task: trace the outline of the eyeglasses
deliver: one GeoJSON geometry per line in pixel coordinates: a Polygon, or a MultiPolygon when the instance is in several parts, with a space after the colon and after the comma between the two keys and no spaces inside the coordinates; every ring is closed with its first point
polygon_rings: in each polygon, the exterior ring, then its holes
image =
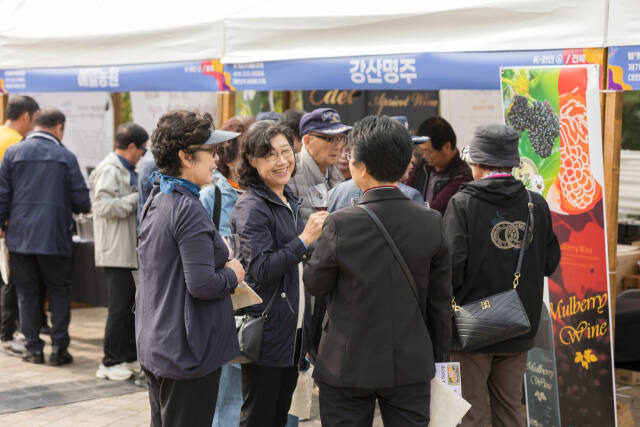
{"type": "Polygon", "coordinates": [[[197,151],[202,151],[210,153],[213,157],[216,154],[214,145],[192,145],[187,148],[186,152],[189,153],[193,154],[197,151]]]}
{"type": "Polygon", "coordinates": [[[190,151],[208,151],[213,152],[215,149],[215,145],[192,145],[188,147],[189,152],[190,151]]]}
{"type": "Polygon", "coordinates": [[[332,144],[338,143],[342,143],[346,142],[347,138],[347,136],[343,134],[335,136],[327,136],[319,134],[311,133],[310,135],[324,140],[332,144]]]}
{"type": "Polygon", "coordinates": [[[265,160],[270,163],[276,163],[278,159],[282,156],[287,161],[293,158],[294,156],[294,151],[291,149],[286,149],[278,153],[274,152],[270,153],[264,157],[265,160]]]}

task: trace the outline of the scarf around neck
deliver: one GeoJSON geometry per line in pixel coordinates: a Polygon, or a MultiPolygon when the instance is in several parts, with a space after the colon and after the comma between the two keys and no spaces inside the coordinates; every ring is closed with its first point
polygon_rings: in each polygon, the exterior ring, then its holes
{"type": "Polygon", "coordinates": [[[150,177],[149,181],[152,185],[155,181],[156,177],[158,177],[160,181],[160,191],[164,194],[168,194],[174,190],[176,184],[183,187],[199,198],[200,196],[200,188],[192,182],[188,180],[167,175],[162,174],[155,170],[150,177]]]}

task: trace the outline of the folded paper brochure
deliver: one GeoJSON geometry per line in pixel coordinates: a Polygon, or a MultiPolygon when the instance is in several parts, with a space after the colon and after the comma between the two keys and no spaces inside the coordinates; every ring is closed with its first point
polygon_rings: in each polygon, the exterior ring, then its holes
{"type": "Polygon", "coordinates": [[[261,303],[263,301],[259,295],[249,286],[243,281],[236,287],[235,291],[231,296],[232,303],[234,311],[242,308],[261,303]]]}
{"type": "Polygon", "coordinates": [[[459,423],[471,406],[468,402],[461,397],[461,383],[460,366],[459,362],[451,362],[449,363],[436,363],[436,375],[431,381],[430,420],[429,426],[434,427],[454,427],[459,423]]]}

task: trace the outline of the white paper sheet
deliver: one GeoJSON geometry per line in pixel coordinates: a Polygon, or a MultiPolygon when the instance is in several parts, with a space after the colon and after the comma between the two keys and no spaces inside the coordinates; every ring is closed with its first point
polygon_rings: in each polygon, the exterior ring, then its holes
{"type": "Polygon", "coordinates": [[[10,271],[9,266],[9,251],[7,247],[5,238],[0,238],[0,273],[3,280],[5,284],[9,283],[9,275],[10,271]]]}
{"type": "Polygon", "coordinates": [[[470,404],[436,377],[431,380],[430,420],[429,427],[455,427],[470,408],[470,404]]]}
{"type": "Polygon", "coordinates": [[[245,282],[241,282],[236,288],[234,293],[231,296],[232,303],[234,311],[245,307],[261,303],[263,301],[259,295],[249,286],[245,282]]]}

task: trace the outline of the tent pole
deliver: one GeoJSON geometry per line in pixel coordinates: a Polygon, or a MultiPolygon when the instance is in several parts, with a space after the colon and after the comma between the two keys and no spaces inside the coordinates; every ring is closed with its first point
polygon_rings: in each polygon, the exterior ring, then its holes
{"type": "Polygon", "coordinates": [[[618,216],[619,190],[620,163],[622,120],[623,92],[606,92],[603,140],[603,151],[607,231],[609,268],[609,289],[611,313],[611,334],[613,338],[615,323],[615,303],[616,291],[615,287],[617,260],[618,216]]]}
{"type": "Polygon", "coordinates": [[[114,135],[116,135],[118,126],[123,123],[123,98],[122,93],[112,93],[111,95],[113,107],[114,123],[114,135]]]}
{"type": "Polygon", "coordinates": [[[216,128],[221,127],[224,122],[235,115],[235,92],[224,92],[222,93],[218,93],[217,98],[217,115],[216,128]]]}
{"type": "Polygon", "coordinates": [[[8,96],[7,94],[3,94],[1,99],[0,102],[0,124],[4,124],[7,118],[7,111],[8,96]]]}

